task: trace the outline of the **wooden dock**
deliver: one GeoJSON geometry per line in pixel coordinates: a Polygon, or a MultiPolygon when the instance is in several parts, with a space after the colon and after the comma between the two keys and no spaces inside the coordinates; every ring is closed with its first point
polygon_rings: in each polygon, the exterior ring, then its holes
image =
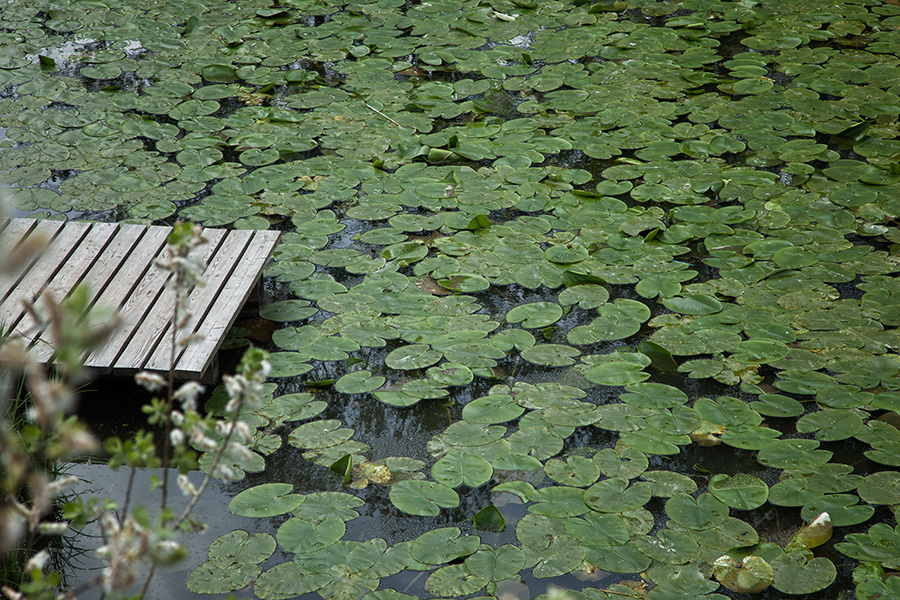
{"type": "MultiPolygon", "coordinates": [[[[90,290],[91,306],[116,310],[123,323],[103,346],[84,358],[84,365],[97,375],[131,375],[139,371],[168,372],[171,344],[171,319],[175,302],[174,293],[165,284],[171,275],[152,263],[165,253],[165,243],[171,227],[27,219],[0,219],[0,258],[11,256],[30,245],[41,244],[41,251],[0,273],[0,327],[26,340],[33,357],[44,364],[52,362],[55,352],[54,339],[25,308],[25,301],[40,305],[39,297],[48,290],[58,303],[79,284],[86,284],[90,290]]],[[[177,345],[175,374],[180,379],[211,379],[211,366],[226,334],[257,283],[279,237],[279,232],[239,230],[205,229],[202,235],[209,241],[195,250],[201,263],[206,265],[205,286],[195,288],[190,295],[191,320],[182,335],[200,334],[204,340],[186,345],[177,345]]]]}

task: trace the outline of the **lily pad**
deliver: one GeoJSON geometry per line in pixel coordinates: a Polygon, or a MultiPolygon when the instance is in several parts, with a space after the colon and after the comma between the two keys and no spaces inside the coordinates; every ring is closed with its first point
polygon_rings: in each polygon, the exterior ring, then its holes
{"type": "Polygon", "coordinates": [[[795,595],[810,594],[826,588],[835,580],[837,573],[835,566],[831,561],[824,557],[810,558],[804,553],[799,551],[785,553],[770,562],[774,572],[774,587],[781,592],[795,595]]]}
{"type": "Polygon", "coordinates": [[[441,565],[474,554],[479,547],[480,541],[479,536],[473,535],[461,536],[461,530],[457,527],[443,527],[426,532],[413,541],[410,549],[412,557],[418,562],[428,565],[441,565]]]}
{"type": "Polygon", "coordinates": [[[557,367],[566,366],[574,364],[574,357],[580,356],[581,352],[569,346],[565,346],[556,344],[540,344],[524,350],[521,353],[522,358],[534,364],[552,367],[557,367]]]}
{"type": "Polygon", "coordinates": [[[288,552],[299,554],[306,554],[325,548],[341,539],[345,532],[345,525],[343,520],[336,518],[332,518],[317,522],[295,517],[285,522],[278,529],[277,536],[278,544],[288,552]]]}
{"type": "Polygon", "coordinates": [[[728,507],[709,493],[704,493],[695,498],[685,494],[675,495],[667,501],[665,506],[666,514],[675,522],[689,529],[696,530],[702,530],[714,527],[724,522],[728,516],[728,507]]]}
{"type": "Polygon", "coordinates": [[[441,508],[453,508],[459,505],[459,498],[453,489],[439,483],[419,480],[404,480],[391,486],[390,495],[391,502],[399,509],[412,515],[429,516],[435,516],[439,514],[441,508]]]}
{"type": "Polygon", "coordinates": [[[478,487],[490,480],[493,470],[491,463],[475,453],[454,450],[448,453],[436,462],[432,468],[432,476],[437,482],[452,488],[458,487],[464,483],[471,488],[478,487]]]}
{"type": "Polygon", "coordinates": [[[403,346],[391,352],[385,359],[385,364],[391,368],[402,370],[410,370],[424,368],[432,365],[438,362],[442,357],[441,353],[431,350],[428,345],[420,344],[412,344],[414,345],[403,346]]]}
{"type": "Polygon", "coordinates": [[[521,323],[522,327],[529,328],[542,328],[550,325],[562,318],[563,310],[558,304],[546,302],[538,302],[520,305],[508,312],[506,316],[507,323],[521,323]]]}
{"type": "Polygon", "coordinates": [[[751,510],[762,506],[768,500],[769,488],[761,479],[745,473],[739,473],[733,476],[722,474],[716,475],[709,480],[709,491],[717,499],[731,507],[740,510],[751,510]]]}
{"type": "Polygon", "coordinates": [[[265,517],[279,515],[294,510],[304,501],[305,497],[301,495],[288,493],[293,489],[293,484],[281,483],[270,483],[255,486],[239,493],[230,502],[228,508],[232,514],[251,517],[265,517]]]}

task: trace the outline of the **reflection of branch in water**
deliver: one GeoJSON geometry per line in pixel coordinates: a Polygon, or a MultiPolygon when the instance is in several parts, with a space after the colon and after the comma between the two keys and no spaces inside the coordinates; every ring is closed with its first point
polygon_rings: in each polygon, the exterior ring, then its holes
{"type": "MultiPolygon", "coordinates": [[[[92,552],[99,544],[90,542],[95,539],[102,539],[99,534],[90,533],[85,526],[77,530],[70,528],[71,534],[50,538],[47,547],[50,552],[50,561],[53,567],[53,571],[60,575],[60,588],[65,589],[69,587],[68,576],[76,572],[99,571],[103,569],[99,563],[91,567],[89,562],[93,559],[92,552]]],[[[73,498],[83,495],[97,495],[103,492],[101,488],[85,489],[60,498],[55,517],[62,522],[62,505],[74,501],[73,498]]],[[[77,596],[77,591],[69,590],[66,594],[71,597],[77,596]]],[[[85,591],[90,586],[79,585],[79,591],[85,591]]],[[[94,482],[82,479],[82,483],[92,484],[94,482]]],[[[92,524],[96,520],[89,520],[86,525],[92,524]]]]}
{"type": "Polygon", "coordinates": [[[423,572],[419,572],[407,585],[402,592],[402,593],[406,593],[409,589],[417,580],[421,578],[424,573],[424,570],[423,572]]]}

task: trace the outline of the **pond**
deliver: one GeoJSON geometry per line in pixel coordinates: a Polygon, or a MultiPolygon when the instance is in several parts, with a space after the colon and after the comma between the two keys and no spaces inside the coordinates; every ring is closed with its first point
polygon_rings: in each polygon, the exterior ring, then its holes
{"type": "MultiPolygon", "coordinates": [[[[268,304],[229,337],[230,348],[252,341],[272,351],[265,407],[247,418],[256,431],[254,457],[234,466],[240,480],[214,487],[201,512],[213,526],[176,577],[164,577],[155,595],[184,598],[233,592],[259,598],[537,597],[559,586],[572,598],[723,598],[761,589],[761,598],[897,595],[900,537],[893,511],[899,504],[900,272],[900,4],[882,0],[801,1],[488,0],[272,0],[148,2],[84,0],[11,0],[0,15],[0,180],[10,186],[16,216],[275,229],[284,232],[264,282],[268,304]],[[834,529],[831,539],[789,543],[802,525],[826,512],[834,529]]],[[[220,389],[207,406],[213,413],[223,406],[220,389]]]]}

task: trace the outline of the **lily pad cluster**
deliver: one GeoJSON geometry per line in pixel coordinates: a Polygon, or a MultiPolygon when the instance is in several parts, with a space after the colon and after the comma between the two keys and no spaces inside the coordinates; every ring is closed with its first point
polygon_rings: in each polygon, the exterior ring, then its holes
{"type": "Polygon", "coordinates": [[[254,484],[234,498],[232,513],[269,520],[271,533],[232,532],[216,541],[188,584],[196,592],[224,593],[250,584],[259,598],[287,598],[314,591],[323,597],[405,598],[382,580],[408,569],[430,572],[417,596],[498,595],[512,579],[615,573],[614,579],[569,590],[573,597],[719,598],[718,588],[810,595],[833,584],[836,562],[852,561],[859,598],[896,594],[897,542],[891,511],[899,505],[900,317],[900,165],[900,6],[878,0],[759,2],[611,0],[566,3],[495,0],[370,1],[252,0],[223,4],[40,0],[8,4],[0,15],[0,181],[14,187],[13,206],[22,215],[151,223],[187,219],[209,226],[280,229],[284,235],[266,275],[274,300],[259,315],[275,324],[269,403],[246,420],[257,429],[255,454],[234,467],[237,474],[265,472],[267,456],[295,451],[334,480],[335,489],[294,495],[286,482],[254,484]],[[379,433],[352,425],[359,406],[399,421],[440,413],[447,421],[423,436],[416,456],[390,456],[379,433]],[[405,539],[350,541],[353,518],[376,504],[389,516],[429,529],[405,539]],[[836,544],[786,544],[792,530],[827,513],[836,544]],[[271,566],[277,547],[294,558],[271,566]]]}

